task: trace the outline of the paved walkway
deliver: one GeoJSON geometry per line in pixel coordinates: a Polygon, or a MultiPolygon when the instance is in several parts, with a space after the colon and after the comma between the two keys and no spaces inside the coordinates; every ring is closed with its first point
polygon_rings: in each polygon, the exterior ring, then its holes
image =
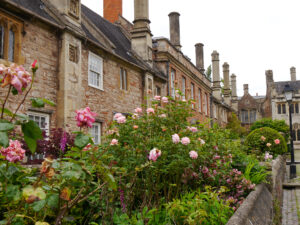
{"type": "MultiPolygon", "coordinates": [[[[289,189],[284,189],[283,194],[283,199],[282,218],[282,225],[296,225],[300,224],[299,222],[298,213],[300,209],[300,188],[293,188],[289,189]]],[[[300,178],[292,180],[294,181],[289,180],[289,167],[287,167],[287,170],[285,182],[288,183],[300,183],[300,178]]]]}

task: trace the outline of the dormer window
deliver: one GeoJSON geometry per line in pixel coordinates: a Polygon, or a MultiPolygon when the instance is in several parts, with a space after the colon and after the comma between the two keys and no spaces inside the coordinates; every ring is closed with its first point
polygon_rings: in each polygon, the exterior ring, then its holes
{"type": "Polygon", "coordinates": [[[70,0],[69,10],[70,14],[76,17],[77,19],[79,16],[79,0],[70,0]]]}

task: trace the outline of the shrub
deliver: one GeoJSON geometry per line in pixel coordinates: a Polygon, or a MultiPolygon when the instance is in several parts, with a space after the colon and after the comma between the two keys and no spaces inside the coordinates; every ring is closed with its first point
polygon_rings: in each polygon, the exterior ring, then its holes
{"type": "Polygon", "coordinates": [[[228,123],[226,127],[228,129],[231,131],[231,137],[236,139],[237,138],[245,136],[247,132],[246,128],[242,127],[241,124],[240,120],[238,118],[235,113],[232,113],[232,116],[229,118],[228,123]]]}
{"type": "Polygon", "coordinates": [[[259,128],[266,127],[272,128],[273,129],[281,133],[284,137],[287,142],[290,135],[289,132],[289,127],[285,122],[284,120],[273,120],[270,118],[265,118],[263,119],[262,119],[253,123],[250,129],[253,131],[259,128]]]}
{"type": "Polygon", "coordinates": [[[248,151],[254,153],[258,155],[261,155],[267,152],[269,152],[276,156],[277,155],[287,152],[287,145],[285,140],[283,136],[277,131],[271,128],[267,127],[262,127],[251,132],[247,137],[245,141],[245,145],[248,147],[248,151]],[[278,142],[279,139],[279,144],[278,142]]]}

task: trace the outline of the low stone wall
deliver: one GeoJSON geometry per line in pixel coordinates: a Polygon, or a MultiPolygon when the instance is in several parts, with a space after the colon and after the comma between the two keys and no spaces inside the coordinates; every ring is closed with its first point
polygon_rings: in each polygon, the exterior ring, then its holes
{"type": "Polygon", "coordinates": [[[281,213],[281,207],[278,211],[278,205],[282,206],[282,202],[283,192],[282,185],[284,181],[285,171],[285,157],[279,156],[272,162],[272,166],[270,168],[271,175],[268,180],[269,180],[268,184],[262,184],[258,185],[254,191],[250,193],[244,202],[230,219],[226,225],[272,225],[275,214],[281,213]]]}

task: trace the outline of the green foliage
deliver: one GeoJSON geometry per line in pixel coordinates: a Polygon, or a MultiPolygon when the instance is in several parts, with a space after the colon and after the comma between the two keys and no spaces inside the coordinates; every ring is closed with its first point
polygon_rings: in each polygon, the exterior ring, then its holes
{"type": "Polygon", "coordinates": [[[51,106],[55,106],[57,105],[53,102],[47,99],[43,98],[31,98],[32,106],[37,108],[41,108],[45,106],[45,104],[47,104],[51,106]]]}
{"type": "Polygon", "coordinates": [[[263,119],[262,119],[253,123],[250,129],[253,131],[259,128],[266,127],[272,128],[273,129],[281,133],[284,137],[287,142],[290,135],[289,132],[289,127],[285,122],[284,120],[273,120],[270,118],[265,118],[263,119]]]}
{"type": "Polygon", "coordinates": [[[287,152],[287,145],[285,140],[283,136],[277,131],[271,128],[267,127],[262,127],[251,132],[247,137],[245,141],[245,145],[248,147],[248,151],[260,155],[266,153],[264,152],[269,152],[276,156],[284,153],[287,152]],[[276,138],[280,140],[280,144],[276,144],[275,142],[276,138]],[[269,147],[267,145],[271,144],[269,147]]]}
{"type": "Polygon", "coordinates": [[[33,153],[35,152],[37,145],[37,140],[39,140],[43,138],[41,129],[39,127],[34,121],[30,120],[28,122],[24,123],[21,125],[23,134],[24,134],[24,139],[28,147],[31,151],[33,153]]]}
{"type": "Polygon", "coordinates": [[[228,123],[226,127],[228,129],[231,131],[232,138],[237,138],[245,136],[247,132],[246,128],[242,127],[241,124],[240,120],[238,118],[235,113],[232,113],[231,117],[229,118],[228,123]]]}
{"type": "Polygon", "coordinates": [[[266,168],[261,166],[257,167],[257,162],[253,161],[255,162],[252,162],[248,163],[247,167],[245,168],[244,177],[249,180],[253,183],[255,184],[259,184],[263,182],[266,182],[266,179],[269,173],[269,172],[266,171],[266,168]]]}
{"type": "Polygon", "coordinates": [[[212,69],[211,65],[209,65],[205,73],[207,78],[210,80],[211,80],[212,69]]]}

